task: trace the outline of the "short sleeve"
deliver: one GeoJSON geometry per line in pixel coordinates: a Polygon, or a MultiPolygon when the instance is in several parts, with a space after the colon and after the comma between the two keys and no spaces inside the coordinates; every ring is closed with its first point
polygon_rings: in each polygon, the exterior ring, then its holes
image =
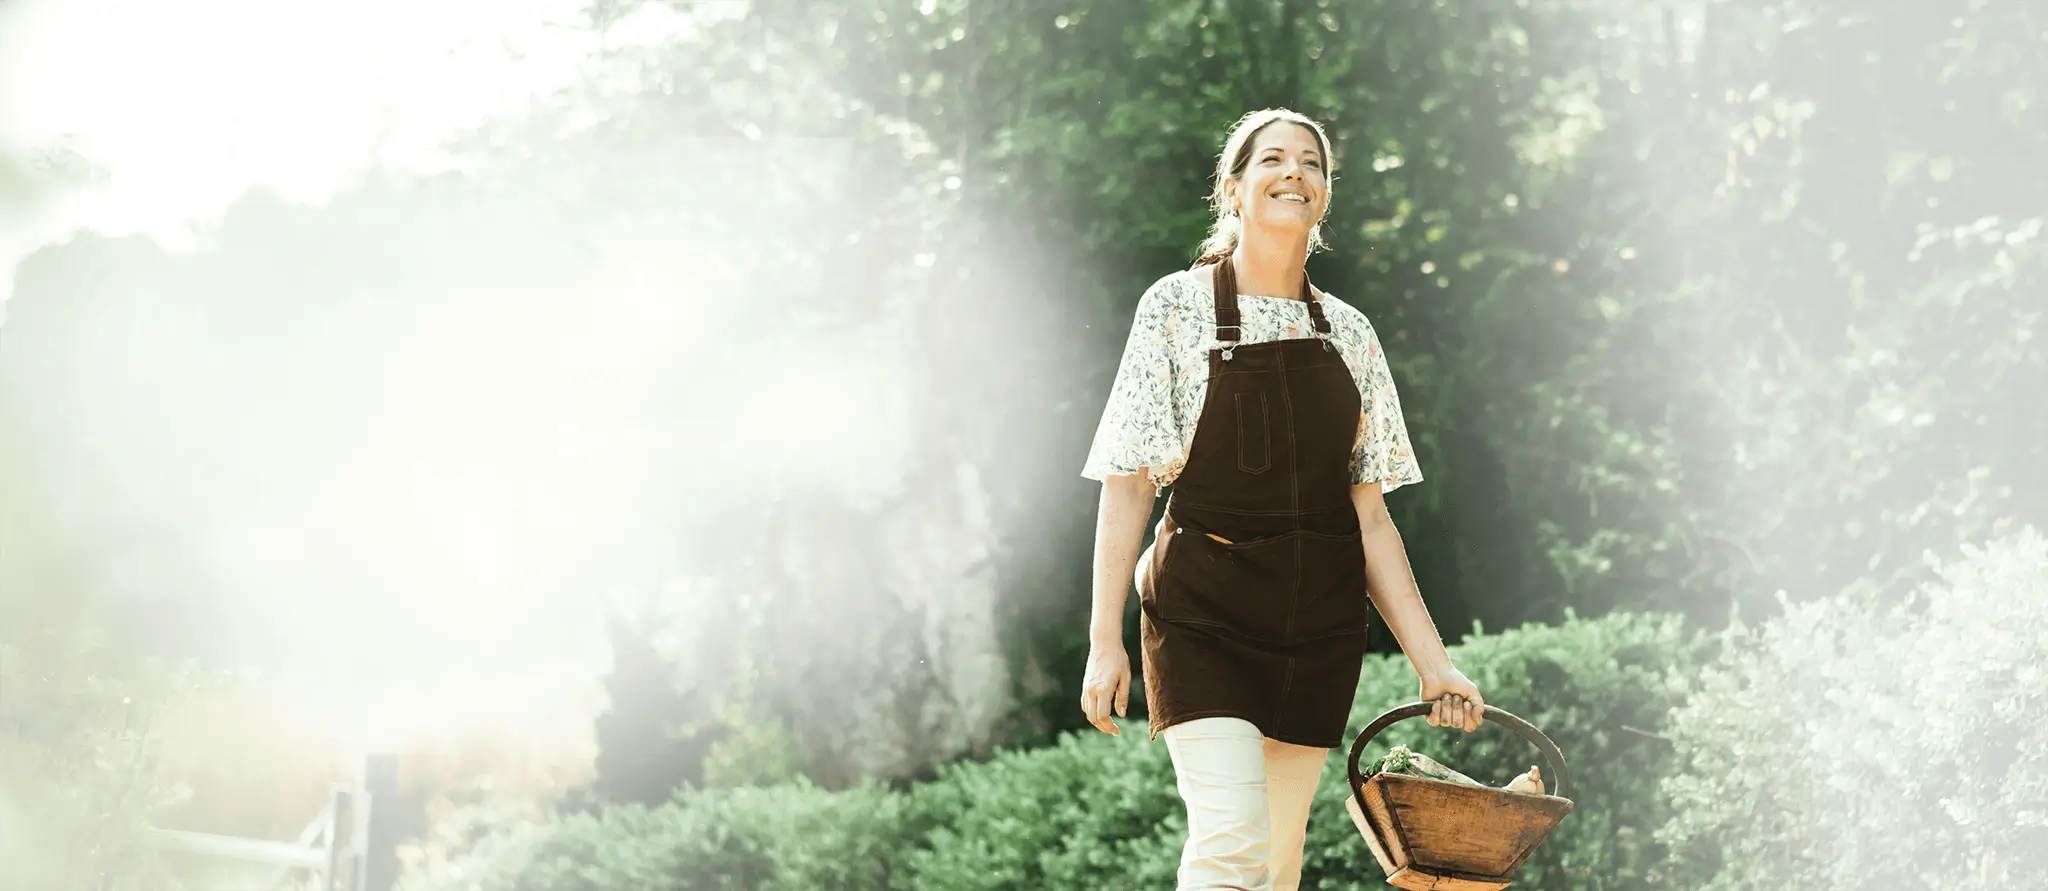
{"type": "Polygon", "coordinates": [[[1172,396],[1174,373],[1171,345],[1175,322],[1168,281],[1160,280],[1141,296],[1110,395],[1082,469],[1082,477],[1100,481],[1112,475],[1136,474],[1141,468],[1164,468],[1178,463],[1183,447],[1184,422],[1177,414],[1172,396]]]}
{"type": "Polygon", "coordinates": [[[1358,380],[1362,408],[1359,429],[1351,461],[1352,484],[1379,481],[1384,494],[1404,485],[1419,482],[1423,479],[1411,444],[1399,398],[1384,352],[1376,334],[1368,323],[1365,327],[1363,351],[1360,357],[1358,380]]]}

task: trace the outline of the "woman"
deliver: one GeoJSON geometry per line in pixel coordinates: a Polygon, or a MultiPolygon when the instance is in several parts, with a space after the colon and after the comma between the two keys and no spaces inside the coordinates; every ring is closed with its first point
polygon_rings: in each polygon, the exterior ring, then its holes
{"type": "Polygon", "coordinates": [[[1219,158],[1213,200],[1218,217],[1196,268],[1160,278],[1141,298],[1112,393],[1082,474],[1103,482],[1096,537],[1091,642],[1081,704],[1092,725],[1117,735],[1111,715],[1126,716],[1132,670],[1122,643],[1125,579],[1137,581],[1150,733],[1166,738],[1190,824],[1179,872],[1179,889],[1296,890],[1309,805],[1330,749],[1340,745],[1366,647],[1369,595],[1416,669],[1431,725],[1475,730],[1484,706],[1478,688],[1451,663],[1413,581],[1402,541],[1384,508],[1383,493],[1421,480],[1380,343],[1363,314],[1308,284],[1304,260],[1322,242],[1320,228],[1330,197],[1328,138],[1319,124],[1290,110],[1268,109],[1240,119],[1219,158]],[[1137,554],[1154,498],[1170,484],[1168,508],[1141,560],[1137,554]]]}

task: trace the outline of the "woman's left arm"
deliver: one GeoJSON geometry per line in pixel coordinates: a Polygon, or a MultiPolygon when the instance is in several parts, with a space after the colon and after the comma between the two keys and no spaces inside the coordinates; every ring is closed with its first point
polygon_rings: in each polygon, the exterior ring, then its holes
{"type": "Polygon", "coordinates": [[[1482,723],[1484,703],[1476,686],[1452,663],[1415,582],[1401,535],[1387,512],[1380,482],[1372,481],[1352,485],[1352,499],[1358,515],[1366,565],[1368,594],[1421,680],[1421,700],[1437,702],[1427,719],[1433,726],[1455,726],[1471,732],[1482,723]]]}

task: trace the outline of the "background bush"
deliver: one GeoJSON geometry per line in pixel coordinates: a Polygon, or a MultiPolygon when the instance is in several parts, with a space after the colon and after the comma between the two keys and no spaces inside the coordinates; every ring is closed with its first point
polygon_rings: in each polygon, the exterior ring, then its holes
{"type": "MultiPolygon", "coordinates": [[[[2048,539],[2029,528],[1938,568],[1940,581],[1898,606],[1875,610],[1844,597],[1787,605],[1785,615],[1711,636],[1696,635],[1673,616],[1615,615],[1471,636],[1451,651],[1495,704],[1534,723],[1561,746],[1570,764],[1574,812],[1522,870],[1516,886],[1534,889],[1673,888],[1734,891],[1792,888],[1997,889],[2048,887],[2048,866],[2035,855],[2048,841],[2048,682],[2048,539]]],[[[446,877],[482,891],[573,891],[815,888],[938,891],[1170,887],[1185,826],[1166,749],[1132,720],[1120,739],[1089,732],[1066,734],[1055,745],[947,766],[936,779],[897,793],[872,782],[838,793],[802,781],[774,787],[687,793],[661,808],[615,808],[598,817],[575,817],[486,846],[446,877]]],[[[1380,889],[1384,881],[1342,810],[1344,749],[1326,764],[1307,838],[1305,889],[1380,889]]],[[[1390,727],[1366,752],[1369,759],[1398,744],[1413,746],[1487,783],[1503,783],[1536,760],[1528,744],[1498,727],[1461,735],[1414,719],[1390,727]]],[[[1403,658],[1371,656],[1365,668],[1350,733],[1386,709],[1413,700],[1415,678],[1403,658]]]]}
{"type": "Polygon", "coordinates": [[[1186,824],[1164,740],[1147,741],[1144,721],[1119,721],[1124,734],[1114,738],[1095,731],[1067,734],[1050,747],[1005,752],[985,763],[962,763],[948,769],[939,781],[919,786],[912,794],[923,832],[905,858],[905,880],[899,887],[921,891],[987,891],[1034,888],[1126,888],[1171,887],[1186,824]]]}
{"type": "Polygon", "coordinates": [[[780,786],[682,793],[673,802],[657,807],[617,806],[489,839],[469,856],[428,875],[417,875],[405,886],[444,889],[491,889],[495,891],[665,891],[876,891],[896,887],[891,879],[904,837],[905,799],[874,784],[830,792],[802,779],[780,786]]]}
{"type": "Polygon", "coordinates": [[[1659,834],[1701,891],[1790,888],[2003,889],[2048,888],[2048,718],[2048,541],[2031,529],[1995,542],[1940,570],[1940,581],[1899,607],[1874,611],[1840,599],[1788,606],[1784,616],[1752,629],[1734,629],[1722,656],[1698,680],[1698,691],[1675,713],[1670,731],[1678,746],[1677,771],[1662,784],[1675,818],[1659,834]]]}
{"type": "MultiPolygon", "coordinates": [[[[1143,721],[1133,720],[1120,738],[1088,731],[1063,735],[1054,746],[1002,752],[985,762],[958,762],[902,794],[871,784],[831,793],[805,781],[775,787],[687,793],[665,806],[613,808],[600,817],[578,816],[488,847],[441,878],[484,891],[588,891],[809,888],[956,891],[1171,887],[1186,826],[1165,744],[1146,740],[1143,721]]],[[[1495,704],[1533,722],[1560,745],[1574,769],[1572,795],[1579,809],[1531,861],[1518,885],[1533,888],[1640,888],[1661,858],[1653,839],[1633,827],[1657,825],[1665,814],[1654,780],[1668,766],[1671,748],[1657,735],[1701,656],[1701,643],[1673,617],[1619,615],[1470,636],[1452,653],[1495,704]]],[[[1339,749],[1325,766],[1305,850],[1306,888],[1382,888],[1384,880],[1342,809],[1345,753],[1339,749]]],[[[1433,728],[1418,719],[1396,725],[1374,742],[1369,757],[1397,743],[1416,747],[1486,782],[1502,784],[1533,762],[1534,749],[1506,730],[1485,728],[1471,735],[1433,728]]],[[[1388,707],[1414,700],[1417,680],[1404,657],[1369,656],[1350,734],[1388,707]]]]}

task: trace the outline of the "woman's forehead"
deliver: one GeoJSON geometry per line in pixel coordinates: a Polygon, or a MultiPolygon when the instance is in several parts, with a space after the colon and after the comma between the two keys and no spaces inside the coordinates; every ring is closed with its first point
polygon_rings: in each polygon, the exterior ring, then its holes
{"type": "Polygon", "coordinates": [[[1253,147],[1255,152],[1264,152],[1272,149],[1302,151],[1320,153],[1320,144],[1314,133],[1303,125],[1286,121],[1278,121],[1264,128],[1255,138],[1253,147]]]}

